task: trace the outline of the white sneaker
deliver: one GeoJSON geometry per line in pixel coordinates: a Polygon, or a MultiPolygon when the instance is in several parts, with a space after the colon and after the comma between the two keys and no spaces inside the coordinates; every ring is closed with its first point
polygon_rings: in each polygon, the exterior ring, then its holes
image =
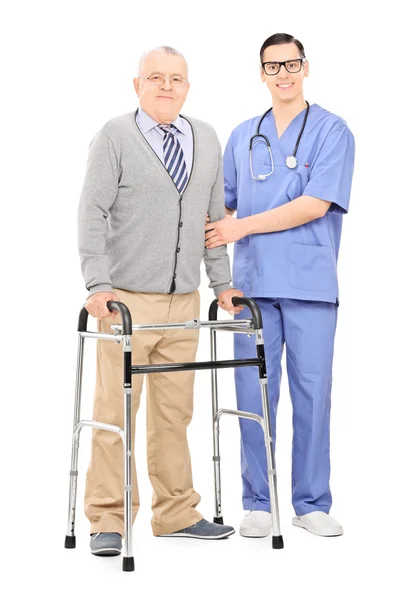
{"type": "Polygon", "coordinates": [[[339,536],[343,534],[343,528],[339,523],[328,514],[320,511],[316,511],[300,516],[294,517],[292,520],[292,524],[298,527],[301,527],[316,535],[323,536],[339,536]]]}
{"type": "Polygon", "coordinates": [[[248,537],[266,537],[270,534],[271,526],[271,515],[269,512],[257,510],[253,510],[248,513],[244,518],[241,523],[239,532],[241,536],[248,537]]]}

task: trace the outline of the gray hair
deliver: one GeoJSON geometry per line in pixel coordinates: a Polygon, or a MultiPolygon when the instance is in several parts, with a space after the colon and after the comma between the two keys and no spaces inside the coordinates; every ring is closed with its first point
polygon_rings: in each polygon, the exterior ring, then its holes
{"type": "Polygon", "coordinates": [[[165,53],[174,55],[179,56],[185,61],[187,67],[187,62],[184,56],[177,50],[171,47],[167,46],[159,46],[144,53],[141,57],[138,64],[138,75],[140,75],[142,71],[143,65],[147,57],[151,54],[155,52],[165,52],[165,53]]]}

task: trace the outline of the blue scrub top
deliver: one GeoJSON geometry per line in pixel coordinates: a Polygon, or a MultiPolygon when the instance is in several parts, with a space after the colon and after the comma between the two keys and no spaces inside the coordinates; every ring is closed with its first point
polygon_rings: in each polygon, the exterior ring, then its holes
{"type": "MultiPolygon", "coordinates": [[[[263,122],[259,131],[270,140],[275,168],[274,173],[263,181],[252,180],[249,163],[249,140],[256,132],[260,116],[247,120],[234,129],[228,141],[224,155],[225,203],[228,208],[237,210],[237,217],[242,218],[275,208],[303,195],[315,197],[332,203],[325,216],[298,227],[279,232],[248,235],[235,243],[233,266],[233,285],[250,297],[270,297],[325,301],[338,303],[337,261],[342,227],[342,216],[348,212],[355,153],[354,138],[343,119],[325,110],[316,104],[312,104],[297,154],[298,167],[290,170],[285,163],[286,157],[292,155],[303,121],[305,110],[295,117],[279,139],[277,133],[274,116],[271,110],[263,122]]],[[[253,146],[253,171],[255,175],[270,173],[271,163],[268,150],[264,142],[253,146]]]]}

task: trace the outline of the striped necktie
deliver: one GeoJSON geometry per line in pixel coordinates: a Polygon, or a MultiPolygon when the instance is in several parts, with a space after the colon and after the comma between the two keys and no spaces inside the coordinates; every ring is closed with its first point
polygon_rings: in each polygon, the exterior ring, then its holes
{"type": "Polygon", "coordinates": [[[172,124],[170,125],[159,125],[158,127],[164,135],[163,142],[163,149],[164,163],[165,167],[172,179],[179,193],[181,194],[188,180],[188,174],[183,152],[178,139],[175,133],[178,129],[172,124]]]}

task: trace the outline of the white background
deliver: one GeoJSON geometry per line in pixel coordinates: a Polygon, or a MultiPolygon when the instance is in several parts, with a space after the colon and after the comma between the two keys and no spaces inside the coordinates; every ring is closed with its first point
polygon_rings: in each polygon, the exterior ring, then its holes
{"type": "MultiPolygon", "coordinates": [[[[106,598],[126,592],[133,598],[271,597],[330,598],[381,594],[386,599],[398,597],[394,579],[398,558],[399,395],[398,390],[398,186],[399,127],[398,108],[399,52],[390,3],[312,2],[122,2],[40,2],[11,2],[1,16],[2,72],[2,300],[3,308],[2,443],[1,547],[7,597],[16,598],[31,592],[42,597],[106,598]],[[89,142],[108,119],[137,107],[132,82],[141,53],[162,44],[174,46],[188,58],[191,87],[183,113],[213,123],[224,147],[232,127],[271,106],[268,91],[259,81],[258,54],[262,41],[275,32],[287,32],[302,40],[311,66],[306,88],[305,98],[345,118],[356,139],[356,167],[349,215],[345,217],[339,267],[341,298],[335,355],[332,418],[332,515],[342,523],[346,534],[339,538],[320,538],[293,527],[290,491],[291,406],[284,376],[278,423],[277,461],[281,522],[286,549],[272,552],[270,539],[249,540],[236,535],[222,542],[153,538],[150,527],[151,490],[146,474],[143,397],[138,419],[136,453],[142,506],[134,528],[135,573],[121,573],[121,559],[99,559],[89,553],[89,526],[83,514],[83,491],[90,444],[90,431],[82,432],[76,551],[63,550],[66,530],[78,312],[86,297],[77,250],[76,214],[89,142]]],[[[213,513],[212,443],[209,372],[196,373],[195,415],[189,430],[195,485],[202,495],[201,511],[211,520],[213,513]]],[[[223,513],[226,522],[238,528],[242,517],[238,424],[228,417],[221,427],[223,513]]],[[[82,418],[91,418],[95,341],[87,341],[82,418]]],[[[220,372],[220,406],[235,407],[233,372],[220,372]]],[[[219,358],[233,357],[231,333],[219,333],[219,358]]],[[[203,271],[201,291],[203,320],[213,297],[203,271]]],[[[198,360],[208,360],[208,331],[202,330],[198,360]]]]}

